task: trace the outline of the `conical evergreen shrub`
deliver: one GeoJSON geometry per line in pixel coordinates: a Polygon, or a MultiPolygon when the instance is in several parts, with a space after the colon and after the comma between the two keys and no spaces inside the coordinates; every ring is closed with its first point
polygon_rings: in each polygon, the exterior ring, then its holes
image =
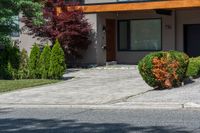
{"type": "Polygon", "coordinates": [[[49,75],[51,79],[60,79],[63,75],[65,71],[66,67],[64,53],[63,49],[62,49],[58,40],[57,39],[52,49],[50,60],[50,62],[49,75]]]}
{"type": "Polygon", "coordinates": [[[21,79],[27,79],[29,75],[28,74],[28,55],[26,50],[24,49],[23,48],[20,54],[20,63],[18,73],[18,78],[21,79]]]}
{"type": "Polygon", "coordinates": [[[40,49],[38,45],[36,44],[34,44],[31,51],[29,60],[28,65],[29,74],[29,78],[36,79],[36,78],[40,78],[39,67],[40,52],[40,49]]]}
{"type": "Polygon", "coordinates": [[[44,48],[40,56],[39,64],[40,68],[39,67],[40,74],[43,79],[47,79],[49,74],[48,73],[50,65],[50,61],[51,51],[50,46],[47,44],[44,48]]]}
{"type": "Polygon", "coordinates": [[[18,68],[19,70],[19,62],[20,56],[20,52],[18,47],[12,44],[7,44],[2,48],[4,49],[0,51],[0,79],[15,79],[16,77],[16,73],[14,73],[18,68]]]}

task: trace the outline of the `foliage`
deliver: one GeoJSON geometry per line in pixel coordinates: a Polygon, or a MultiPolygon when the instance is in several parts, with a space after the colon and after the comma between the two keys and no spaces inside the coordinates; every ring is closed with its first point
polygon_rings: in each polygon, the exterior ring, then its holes
{"type": "Polygon", "coordinates": [[[7,68],[8,76],[7,74],[8,77],[6,78],[11,79],[17,79],[17,69],[15,69],[13,68],[11,63],[9,61],[7,68]]]}
{"type": "Polygon", "coordinates": [[[64,52],[61,47],[59,42],[58,41],[57,39],[52,49],[50,60],[49,76],[52,79],[60,79],[63,75],[65,71],[66,67],[65,63],[64,52]]]}
{"type": "Polygon", "coordinates": [[[20,54],[20,63],[18,73],[18,79],[27,79],[28,77],[28,73],[29,75],[28,70],[28,55],[26,50],[24,49],[23,48],[20,54]]]}
{"type": "Polygon", "coordinates": [[[12,46],[6,46],[6,51],[8,55],[7,54],[8,59],[8,63],[9,61],[14,69],[18,69],[19,68],[20,60],[20,51],[18,47],[19,46],[14,46],[16,45],[12,46]]]}
{"type": "Polygon", "coordinates": [[[34,25],[41,25],[43,22],[42,6],[43,7],[41,0],[0,0],[0,49],[2,50],[0,53],[0,61],[1,59],[0,66],[0,78],[7,79],[13,79],[17,78],[17,71],[19,68],[20,53],[18,48],[12,46],[11,36],[13,32],[19,32],[18,18],[14,16],[17,16],[22,12],[24,16],[24,20],[28,20],[34,25]]]}
{"type": "Polygon", "coordinates": [[[2,48],[0,54],[0,61],[1,59],[0,66],[0,79],[12,79],[16,77],[16,73],[14,73],[19,67],[20,52],[17,46],[14,45],[14,47],[12,44],[8,44],[3,47],[2,48]]]}
{"type": "Polygon", "coordinates": [[[139,70],[141,75],[147,84],[155,88],[170,88],[180,86],[186,75],[187,68],[189,61],[189,57],[185,54],[181,52],[173,51],[170,51],[166,52],[158,52],[152,53],[143,58],[139,63],[139,70]]]}
{"type": "Polygon", "coordinates": [[[66,56],[81,57],[82,52],[88,48],[88,46],[91,42],[90,36],[91,30],[91,26],[88,22],[84,15],[83,11],[80,9],[75,9],[75,6],[79,4],[75,3],[66,4],[65,0],[49,0],[45,3],[44,10],[44,20],[45,20],[44,24],[39,26],[35,26],[27,21],[26,24],[30,29],[35,36],[38,36],[47,38],[52,41],[53,45],[54,44],[56,39],[58,39],[66,55],[66,56]],[[57,12],[57,7],[60,7],[60,12],[57,12]],[[66,8],[67,6],[71,8],[70,9],[66,8]]]}
{"type": "Polygon", "coordinates": [[[66,68],[64,54],[64,52],[61,47],[58,41],[59,40],[57,40],[53,48],[51,54],[51,49],[49,45],[46,45],[41,54],[40,56],[40,49],[38,45],[36,44],[33,45],[30,55],[30,57],[28,57],[27,52],[24,48],[20,53],[18,47],[11,45],[5,45],[2,50],[1,48],[0,55],[0,79],[29,79],[27,78],[34,79],[41,79],[39,78],[48,79],[46,78],[55,79],[60,79],[64,73],[66,68]]]}
{"type": "Polygon", "coordinates": [[[19,3],[20,8],[23,12],[24,16],[23,17],[23,23],[24,21],[28,21],[28,22],[33,24],[35,26],[39,26],[43,24],[44,22],[43,16],[43,12],[42,12],[45,1],[46,0],[20,0],[19,3]]]}
{"type": "Polygon", "coordinates": [[[42,6],[41,2],[38,1],[40,0],[1,0],[0,3],[0,45],[2,45],[8,43],[10,40],[9,36],[14,32],[18,32],[19,31],[19,27],[17,23],[15,22],[17,21],[15,16],[18,16],[20,12],[23,12],[26,17],[24,17],[28,19],[33,23],[31,24],[37,25],[41,24],[43,22],[42,13],[42,6]]]}
{"type": "Polygon", "coordinates": [[[29,74],[29,78],[35,79],[36,78],[40,78],[39,69],[39,63],[40,53],[40,49],[38,45],[36,44],[34,44],[31,51],[29,60],[28,65],[29,74]]]}
{"type": "Polygon", "coordinates": [[[39,69],[41,76],[43,79],[47,79],[48,78],[48,74],[50,63],[51,50],[49,45],[47,44],[44,48],[42,53],[41,54],[39,64],[40,68],[39,69]]]}
{"type": "Polygon", "coordinates": [[[187,74],[185,74],[189,77],[198,77],[200,74],[200,57],[195,57],[197,58],[190,58],[188,67],[187,72],[187,74]]]}
{"type": "Polygon", "coordinates": [[[17,3],[13,0],[1,0],[0,3],[0,43],[1,45],[5,43],[6,40],[9,40],[8,35],[9,35],[13,32],[18,30],[18,28],[16,24],[15,23],[15,19],[14,21],[13,16],[19,15],[16,13],[19,13],[19,8],[15,6],[13,6],[17,3]]]}

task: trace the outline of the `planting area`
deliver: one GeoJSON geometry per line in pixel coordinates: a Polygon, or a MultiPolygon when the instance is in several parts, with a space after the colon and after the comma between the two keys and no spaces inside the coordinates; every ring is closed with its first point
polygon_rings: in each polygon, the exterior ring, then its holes
{"type": "Polygon", "coordinates": [[[33,87],[41,85],[49,84],[59,82],[59,80],[53,80],[37,79],[30,79],[28,80],[0,80],[0,92],[4,92],[16,90],[24,88],[33,87]]]}

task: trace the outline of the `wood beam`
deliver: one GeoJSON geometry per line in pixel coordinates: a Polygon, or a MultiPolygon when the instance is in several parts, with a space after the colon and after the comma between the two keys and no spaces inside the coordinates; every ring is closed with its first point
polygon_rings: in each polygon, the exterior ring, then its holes
{"type": "Polygon", "coordinates": [[[80,8],[86,13],[91,13],[108,12],[115,12],[132,11],[148,10],[161,9],[172,9],[189,8],[193,8],[200,7],[200,0],[168,0],[164,1],[160,0],[162,1],[151,2],[147,2],[131,3],[122,3],[106,4],[94,5],[90,5],[78,6],[78,8],[80,8]]]}

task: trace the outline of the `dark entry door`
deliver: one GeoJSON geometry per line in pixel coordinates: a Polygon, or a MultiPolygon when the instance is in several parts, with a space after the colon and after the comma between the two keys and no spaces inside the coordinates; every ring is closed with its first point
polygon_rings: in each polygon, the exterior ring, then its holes
{"type": "Polygon", "coordinates": [[[115,61],[116,59],[116,21],[112,19],[107,19],[106,22],[106,49],[107,61],[115,61]]]}
{"type": "Polygon", "coordinates": [[[184,28],[184,33],[185,35],[184,34],[185,42],[185,52],[191,57],[195,57],[200,56],[200,24],[197,24],[193,25],[185,25],[184,28]]]}

